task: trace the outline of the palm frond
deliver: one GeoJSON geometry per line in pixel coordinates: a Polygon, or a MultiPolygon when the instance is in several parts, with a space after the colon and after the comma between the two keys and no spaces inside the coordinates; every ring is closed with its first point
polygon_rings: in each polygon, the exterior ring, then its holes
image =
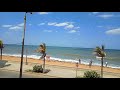
{"type": "Polygon", "coordinates": [[[42,54],[46,52],[46,47],[45,43],[42,43],[38,49],[35,51],[42,53],[42,54]]]}
{"type": "Polygon", "coordinates": [[[0,42],[0,48],[3,48],[3,43],[1,39],[0,42]]]}
{"type": "Polygon", "coordinates": [[[102,48],[101,48],[97,46],[94,51],[96,54],[95,55],[99,57],[105,57],[106,55],[104,51],[104,46],[102,44],[102,48]]]}

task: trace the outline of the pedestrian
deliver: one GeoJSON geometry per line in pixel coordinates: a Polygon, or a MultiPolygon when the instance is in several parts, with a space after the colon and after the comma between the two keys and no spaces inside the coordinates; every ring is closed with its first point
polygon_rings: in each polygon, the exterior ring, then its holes
{"type": "Polygon", "coordinates": [[[89,65],[90,68],[92,65],[92,60],[90,60],[89,65]]]}
{"type": "Polygon", "coordinates": [[[81,59],[79,59],[79,64],[81,64],[81,59]]]}
{"type": "Polygon", "coordinates": [[[79,65],[78,66],[78,61],[76,64],[77,69],[79,65]]]}
{"type": "Polygon", "coordinates": [[[106,64],[106,68],[108,64],[108,63],[107,61],[106,64]]]}
{"type": "Polygon", "coordinates": [[[48,55],[47,54],[46,58],[49,62],[50,59],[50,56],[48,55]]]}

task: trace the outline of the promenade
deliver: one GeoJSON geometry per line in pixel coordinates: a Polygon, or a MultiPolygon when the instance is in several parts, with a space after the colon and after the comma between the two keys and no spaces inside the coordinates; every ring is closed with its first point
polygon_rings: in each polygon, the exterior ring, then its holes
{"type": "MultiPolygon", "coordinates": [[[[28,63],[28,65],[26,65],[25,61],[23,64],[23,74],[26,74],[33,75],[33,79],[36,75],[36,78],[75,78],[76,76],[76,68],[70,67],[60,66],[54,65],[50,65],[46,64],[46,69],[50,69],[51,70],[47,73],[46,74],[40,73],[26,72],[26,70],[31,69],[32,69],[34,65],[40,65],[37,63],[28,63]]],[[[10,71],[14,71],[18,73],[18,75],[17,73],[19,79],[19,74],[20,62],[16,61],[9,61],[4,60],[0,61],[0,71],[4,71],[5,70],[10,71]]],[[[104,78],[120,78],[120,74],[107,72],[104,72],[104,78]]],[[[81,76],[83,76],[85,71],[87,71],[87,69],[83,69],[79,68],[77,71],[77,76],[83,77],[81,76]]],[[[99,73],[100,73],[100,71],[96,71],[99,73]]],[[[17,78],[17,76],[14,77],[17,78]]],[[[27,77],[30,78],[30,76],[27,77]]],[[[26,76],[25,78],[27,78],[26,76]]]]}

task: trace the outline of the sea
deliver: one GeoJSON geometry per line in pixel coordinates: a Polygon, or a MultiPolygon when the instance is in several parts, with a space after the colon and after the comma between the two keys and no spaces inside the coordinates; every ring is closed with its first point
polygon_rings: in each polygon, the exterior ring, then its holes
{"type": "MultiPolygon", "coordinates": [[[[93,61],[92,63],[93,65],[97,65],[100,66],[101,64],[101,60],[95,56],[93,52],[94,52],[94,49],[92,48],[86,48],[70,47],[65,47],[51,46],[47,46],[46,48],[46,52],[47,56],[50,56],[50,59],[53,60],[68,62],[70,62],[74,63],[79,62],[79,58],[80,59],[82,64],[84,64],[88,65],[91,59],[93,61]]],[[[120,69],[120,50],[109,49],[105,49],[106,55],[106,57],[104,59],[104,67],[106,62],[108,63],[108,67],[115,68],[116,68],[120,69]]],[[[21,45],[9,44],[5,44],[3,50],[3,55],[13,56],[20,57],[21,57],[22,46],[21,45]]],[[[40,46],[38,45],[25,45],[24,48],[24,57],[26,57],[26,54],[28,58],[39,59],[41,55],[40,53],[35,52],[35,50],[40,46]]]]}

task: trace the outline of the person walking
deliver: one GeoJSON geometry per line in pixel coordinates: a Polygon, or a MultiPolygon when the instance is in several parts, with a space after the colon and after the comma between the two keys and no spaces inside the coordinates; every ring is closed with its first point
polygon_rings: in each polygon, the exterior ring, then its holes
{"type": "Polygon", "coordinates": [[[108,64],[108,63],[107,61],[106,64],[106,68],[108,64]]]}
{"type": "Polygon", "coordinates": [[[79,64],[81,64],[81,59],[79,59],[79,64]]]}
{"type": "Polygon", "coordinates": [[[89,65],[90,68],[92,66],[92,62],[94,61],[90,60],[89,65]]]}

